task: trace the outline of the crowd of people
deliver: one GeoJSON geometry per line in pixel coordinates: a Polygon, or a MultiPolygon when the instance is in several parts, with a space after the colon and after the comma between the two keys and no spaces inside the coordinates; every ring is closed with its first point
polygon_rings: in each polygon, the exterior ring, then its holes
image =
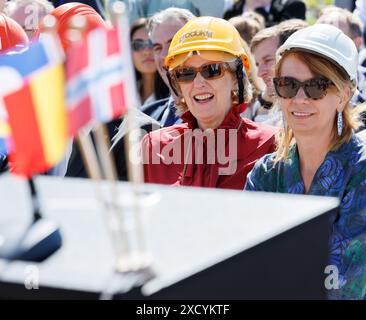
{"type": "MultiPolygon", "coordinates": [[[[337,217],[333,223],[330,240],[330,263],[339,269],[340,288],[329,291],[329,297],[336,299],[366,299],[366,143],[364,131],[366,108],[362,105],[366,100],[366,51],[364,42],[366,14],[366,0],[353,2],[354,12],[334,5],[322,8],[315,24],[309,25],[306,19],[306,4],[302,1],[279,1],[275,0],[249,1],[210,1],[211,8],[206,8],[200,1],[188,0],[150,1],[136,0],[127,2],[131,20],[130,35],[132,58],[136,76],[136,87],[140,101],[138,122],[145,133],[141,140],[141,156],[145,182],[178,186],[188,186],[331,196],[339,198],[340,204],[337,217]]],[[[65,51],[69,45],[64,34],[67,30],[70,17],[81,15],[87,17],[88,30],[107,25],[107,9],[98,1],[63,3],[40,0],[15,0],[5,2],[0,18],[1,51],[36,40],[42,32],[42,18],[49,13],[57,18],[59,34],[65,51]],[[27,19],[27,8],[30,5],[39,7],[37,21],[27,19]]],[[[124,146],[126,127],[123,117],[107,124],[112,153],[120,180],[127,180],[126,153],[124,146]]],[[[73,143],[68,155],[60,166],[46,174],[57,174],[70,177],[87,177],[77,144],[73,143]]],[[[11,171],[12,164],[7,162],[7,156],[0,154],[0,172],[11,171]]]]}

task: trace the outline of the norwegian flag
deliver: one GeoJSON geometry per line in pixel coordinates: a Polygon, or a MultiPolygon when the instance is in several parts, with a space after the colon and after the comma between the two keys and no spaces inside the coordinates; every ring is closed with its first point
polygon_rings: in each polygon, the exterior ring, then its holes
{"type": "Polygon", "coordinates": [[[119,117],[124,114],[128,102],[126,98],[126,93],[136,89],[130,86],[134,83],[135,79],[131,62],[130,48],[122,45],[119,36],[117,29],[98,28],[88,33],[84,40],[74,46],[67,52],[66,69],[66,97],[69,119],[69,132],[71,136],[75,135],[78,129],[88,124],[92,120],[96,120],[104,123],[119,117]]]}

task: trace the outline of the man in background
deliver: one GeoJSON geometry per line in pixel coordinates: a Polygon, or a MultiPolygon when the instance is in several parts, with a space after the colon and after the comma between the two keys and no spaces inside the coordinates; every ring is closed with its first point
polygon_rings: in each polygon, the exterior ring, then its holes
{"type": "Polygon", "coordinates": [[[272,109],[275,97],[275,92],[273,84],[273,78],[275,75],[276,51],[288,38],[293,33],[307,26],[305,21],[298,19],[292,19],[283,22],[278,25],[263,29],[256,34],[251,41],[250,48],[254,56],[258,70],[258,76],[262,78],[265,84],[265,89],[258,97],[258,103],[253,107],[254,111],[254,121],[259,122],[264,122],[273,125],[277,125],[279,120],[280,115],[278,113],[272,112],[272,109]]]}

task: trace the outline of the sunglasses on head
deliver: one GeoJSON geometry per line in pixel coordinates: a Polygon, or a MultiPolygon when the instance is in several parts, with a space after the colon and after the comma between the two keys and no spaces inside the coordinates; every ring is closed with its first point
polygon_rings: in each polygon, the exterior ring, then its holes
{"type": "Polygon", "coordinates": [[[150,39],[146,40],[138,39],[132,41],[132,47],[133,51],[138,51],[142,50],[146,48],[152,49],[153,47],[153,45],[150,39]]]}
{"type": "Polygon", "coordinates": [[[198,72],[203,78],[207,80],[211,80],[220,78],[224,75],[225,71],[228,67],[227,63],[220,62],[218,63],[214,63],[206,64],[202,66],[197,68],[193,67],[187,67],[177,68],[172,71],[172,73],[178,82],[192,82],[195,78],[198,72]]]}
{"type": "Polygon", "coordinates": [[[296,96],[300,88],[303,88],[306,96],[311,99],[315,100],[322,99],[327,93],[327,89],[333,84],[330,80],[323,77],[318,76],[303,82],[291,77],[279,77],[273,78],[273,82],[275,90],[278,96],[282,98],[288,99],[292,98],[296,96]]]}

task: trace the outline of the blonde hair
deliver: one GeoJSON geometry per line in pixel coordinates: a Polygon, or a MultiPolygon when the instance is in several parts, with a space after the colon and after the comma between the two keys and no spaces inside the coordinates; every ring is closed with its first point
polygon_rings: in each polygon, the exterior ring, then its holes
{"type": "MultiPolygon", "coordinates": [[[[351,89],[352,93],[354,92],[356,87],[345,71],[327,59],[315,54],[298,50],[292,50],[283,54],[281,59],[276,65],[275,73],[276,77],[280,75],[282,65],[285,58],[290,55],[293,55],[305,64],[314,75],[321,75],[332,80],[336,91],[340,92],[344,91],[347,87],[351,89]]],[[[334,118],[333,131],[333,136],[329,146],[328,151],[335,151],[343,144],[349,142],[354,130],[358,128],[362,123],[360,119],[361,114],[365,109],[365,105],[360,105],[354,108],[350,101],[352,97],[347,101],[343,113],[343,127],[342,134],[338,137],[337,130],[337,117],[334,118]]],[[[284,129],[279,132],[276,137],[276,151],[275,162],[287,159],[290,146],[295,143],[292,130],[287,123],[284,123],[284,129]]]]}

